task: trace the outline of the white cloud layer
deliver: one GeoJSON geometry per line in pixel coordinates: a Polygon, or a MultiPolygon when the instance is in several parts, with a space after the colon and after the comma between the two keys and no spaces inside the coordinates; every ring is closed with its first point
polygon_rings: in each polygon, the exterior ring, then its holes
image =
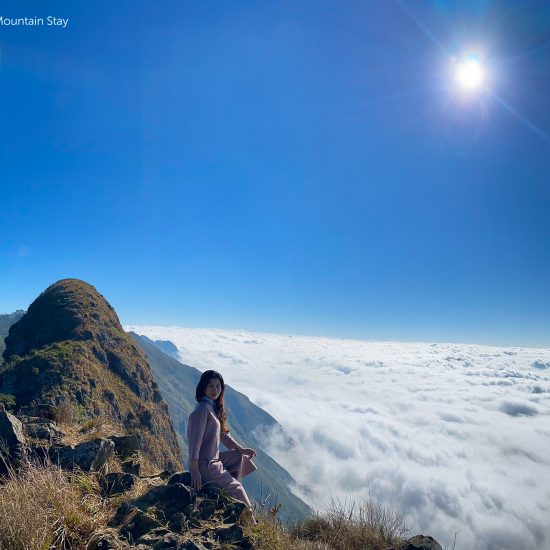
{"type": "Polygon", "coordinates": [[[127,326],[125,328],[155,339],[171,340],[178,348],[182,361],[203,371],[209,369],[220,370],[226,382],[276,418],[298,444],[290,451],[276,435],[266,439],[266,451],[293,475],[298,485],[291,489],[306,502],[322,510],[332,496],[343,502],[373,496],[405,513],[414,533],[430,534],[450,548],[458,530],[456,549],[516,550],[550,548],[550,349],[489,347],[476,345],[379,342],[209,329],[189,329],[177,327],[127,326]]]}

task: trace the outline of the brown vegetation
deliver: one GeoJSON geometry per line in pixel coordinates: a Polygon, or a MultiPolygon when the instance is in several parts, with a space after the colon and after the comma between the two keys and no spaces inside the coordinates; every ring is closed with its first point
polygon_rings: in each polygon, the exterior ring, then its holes
{"type": "MultiPolygon", "coordinates": [[[[107,525],[120,502],[137,498],[161,480],[139,480],[132,490],[112,498],[102,498],[97,474],[64,471],[50,462],[28,462],[17,472],[11,467],[7,476],[0,481],[0,550],[33,550],[86,548],[94,532],[108,531],[107,525]]],[[[392,543],[401,540],[407,531],[400,515],[381,504],[370,499],[357,505],[353,503],[347,506],[333,499],[325,513],[312,515],[289,528],[284,526],[277,516],[281,508],[280,504],[268,507],[255,504],[255,514],[258,524],[244,527],[245,535],[249,536],[255,549],[263,550],[380,550],[392,543]]]]}
{"type": "Polygon", "coordinates": [[[139,433],[143,441],[143,451],[157,468],[177,469],[182,467],[181,454],[167,406],[153,377],[144,354],[123,330],[114,310],[92,285],[75,279],[64,279],[47,288],[30,306],[26,314],[12,326],[6,340],[5,363],[0,368],[0,400],[13,411],[38,403],[55,404],[54,419],[61,425],[80,424],[93,421],[96,417],[110,418],[122,433],[139,433]]]}
{"type": "Polygon", "coordinates": [[[106,524],[112,512],[111,507],[100,495],[99,485],[94,477],[79,472],[68,473],[49,463],[28,462],[18,472],[9,466],[8,474],[0,483],[0,550],[33,550],[83,548],[94,530],[106,524]]]}
{"type": "Polygon", "coordinates": [[[391,508],[370,498],[357,504],[353,501],[348,505],[333,498],[324,513],[315,513],[288,528],[284,527],[276,516],[279,510],[278,505],[267,509],[255,505],[255,515],[259,525],[249,527],[247,533],[252,539],[256,548],[260,550],[285,550],[289,549],[306,550],[381,550],[389,545],[403,540],[409,529],[405,526],[403,516],[391,508]]]}

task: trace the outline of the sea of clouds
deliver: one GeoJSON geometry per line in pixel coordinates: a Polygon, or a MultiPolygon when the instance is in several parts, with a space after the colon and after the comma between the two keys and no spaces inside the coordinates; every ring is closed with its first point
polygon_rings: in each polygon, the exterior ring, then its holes
{"type": "Polygon", "coordinates": [[[265,450],[295,478],[297,486],[290,488],[301,498],[322,512],[331,497],[343,503],[372,497],[403,511],[413,532],[432,535],[444,546],[452,549],[456,534],[456,549],[517,550],[550,549],[550,349],[452,344],[381,342],[210,329],[150,326],[126,326],[131,330],[155,340],[171,340],[178,348],[182,361],[201,370],[218,369],[228,384],[249,397],[251,401],[275,417],[297,444],[291,451],[280,436],[265,438],[265,450]]]}

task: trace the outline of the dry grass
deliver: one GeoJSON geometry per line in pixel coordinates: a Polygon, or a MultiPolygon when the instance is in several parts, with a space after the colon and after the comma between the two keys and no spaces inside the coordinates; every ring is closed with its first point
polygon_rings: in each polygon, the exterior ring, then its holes
{"type": "Polygon", "coordinates": [[[63,434],[63,444],[75,446],[75,445],[98,438],[105,438],[113,436],[119,436],[124,435],[124,431],[122,427],[107,417],[99,416],[80,423],[66,424],[61,426],[63,434]]]}
{"type": "Polygon", "coordinates": [[[329,547],[335,550],[379,550],[404,539],[410,529],[406,527],[403,516],[398,512],[378,501],[369,498],[359,503],[352,501],[348,504],[332,498],[324,513],[316,513],[294,526],[291,530],[292,535],[299,538],[326,543],[329,547]]]}
{"type": "Polygon", "coordinates": [[[288,529],[276,518],[280,508],[280,504],[267,509],[261,506],[255,505],[255,515],[259,525],[246,527],[245,532],[253,539],[255,547],[261,550],[380,550],[396,542],[403,540],[409,529],[405,526],[403,517],[397,512],[386,506],[369,498],[358,504],[354,502],[348,505],[332,498],[325,512],[313,514],[288,529]]]}
{"type": "Polygon", "coordinates": [[[105,525],[112,513],[112,508],[100,495],[99,487],[95,478],[82,472],[68,473],[50,463],[28,462],[18,472],[10,467],[6,477],[0,481],[0,550],[42,550],[52,548],[63,550],[71,548],[83,548],[93,531],[105,525]]]}
{"type": "Polygon", "coordinates": [[[262,510],[255,506],[254,514],[258,524],[253,526],[249,525],[244,527],[244,534],[251,538],[255,549],[260,550],[333,550],[332,547],[323,542],[307,540],[292,535],[280,522],[276,516],[280,506],[281,505],[277,505],[268,510],[262,510]]]}
{"type": "Polygon", "coordinates": [[[141,476],[151,476],[157,474],[162,470],[157,463],[153,462],[148,454],[140,453],[139,458],[141,465],[141,476]]]}
{"type": "Polygon", "coordinates": [[[61,403],[60,405],[53,407],[52,414],[53,419],[59,426],[72,425],[78,423],[80,415],[80,411],[75,403],[67,400],[61,403]]]}
{"type": "MultiPolygon", "coordinates": [[[[132,490],[109,499],[102,498],[97,475],[80,472],[66,472],[48,462],[36,462],[27,462],[18,473],[11,467],[7,476],[0,479],[0,550],[65,550],[86,547],[92,533],[104,530],[119,504],[124,501],[137,499],[153,486],[166,483],[158,478],[138,480],[132,490]]],[[[256,550],[380,550],[389,545],[404,539],[408,531],[400,514],[386,506],[369,498],[359,503],[344,504],[333,498],[324,513],[317,512],[290,527],[284,526],[278,517],[281,504],[254,503],[254,514],[259,524],[244,526],[245,535],[249,536],[256,550]]]]}

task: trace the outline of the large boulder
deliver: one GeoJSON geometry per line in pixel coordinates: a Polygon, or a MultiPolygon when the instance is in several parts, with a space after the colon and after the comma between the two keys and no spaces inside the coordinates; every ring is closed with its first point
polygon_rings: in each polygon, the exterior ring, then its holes
{"type": "Polygon", "coordinates": [[[385,548],[384,550],[442,550],[441,546],[434,538],[430,536],[420,535],[416,535],[408,540],[390,547],[385,548]]]}
{"type": "Polygon", "coordinates": [[[4,405],[0,403],[0,475],[6,474],[8,470],[8,465],[15,462],[21,458],[25,451],[26,440],[23,431],[23,425],[15,416],[5,410],[4,405]]]}
{"type": "Polygon", "coordinates": [[[12,414],[5,410],[4,404],[0,404],[0,440],[5,446],[8,451],[14,451],[26,444],[22,422],[12,414]]]}
{"type": "Polygon", "coordinates": [[[49,452],[50,458],[53,462],[67,469],[71,469],[77,467],[85,471],[99,471],[111,457],[114,453],[114,443],[109,439],[99,438],[73,446],[52,447],[49,452]]]}

